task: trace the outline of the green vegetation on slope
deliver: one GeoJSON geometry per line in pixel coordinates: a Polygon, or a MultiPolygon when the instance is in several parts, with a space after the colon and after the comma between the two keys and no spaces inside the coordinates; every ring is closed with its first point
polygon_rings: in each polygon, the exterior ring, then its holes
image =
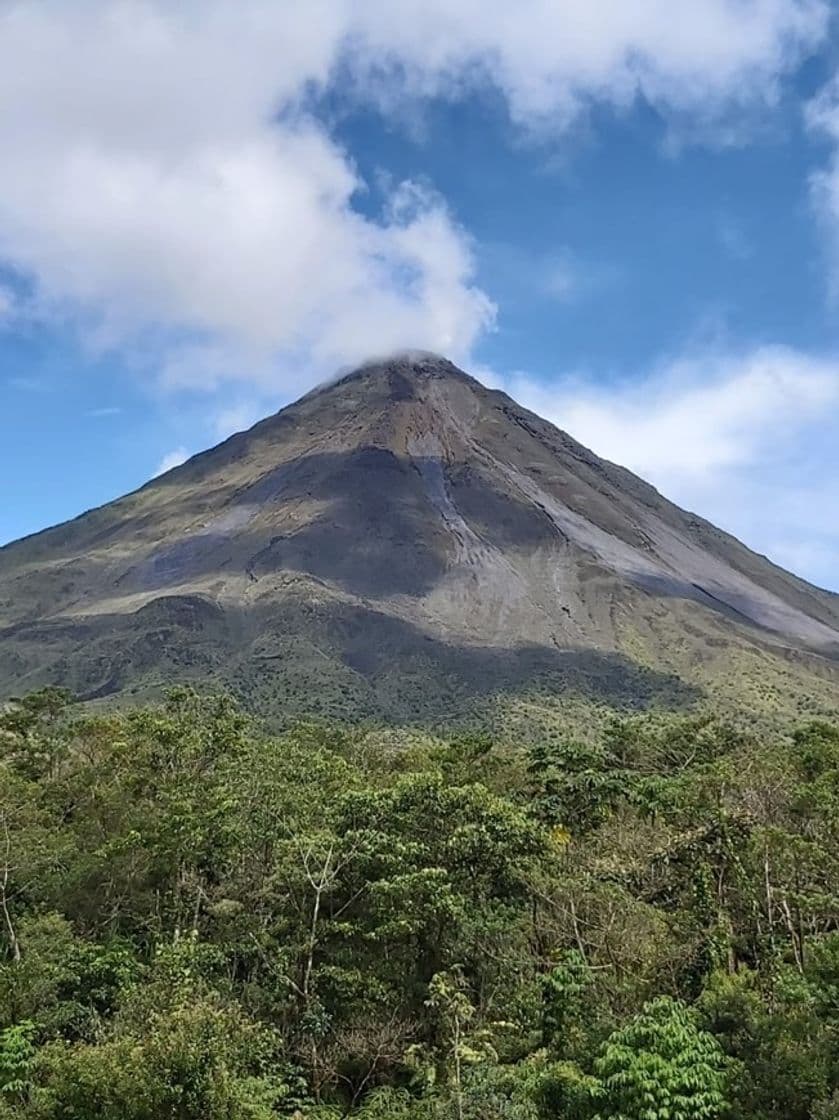
{"type": "Polygon", "coordinates": [[[449,740],[304,725],[268,738],[229,702],[180,689],[161,707],[91,717],[54,690],[34,694],[0,713],[0,1117],[46,1120],[262,1120],[274,1117],[375,1120],[830,1120],[839,1110],[839,728],[812,722],[786,741],[752,738],[707,718],[638,718],[611,723],[596,742],[559,737],[516,750],[476,735],[449,740]]]}

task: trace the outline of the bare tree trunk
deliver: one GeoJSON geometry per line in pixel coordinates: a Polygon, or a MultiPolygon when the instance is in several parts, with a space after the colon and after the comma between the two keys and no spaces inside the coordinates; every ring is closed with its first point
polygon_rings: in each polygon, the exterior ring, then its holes
{"type": "Polygon", "coordinates": [[[454,1020],[454,1059],[455,1071],[456,1103],[458,1120],[463,1120],[463,1100],[461,1070],[460,1022],[457,1014],[455,1011],[454,1020]]]}
{"type": "Polygon", "coordinates": [[[803,973],[804,969],[803,962],[802,950],[800,942],[800,936],[797,931],[787,899],[783,898],[781,902],[781,908],[790,938],[797,968],[799,972],[803,973]]]}
{"type": "MultiPolygon", "coordinates": [[[[315,951],[317,946],[317,930],[324,893],[334,880],[337,871],[333,863],[334,847],[330,844],[322,866],[314,874],[310,868],[311,847],[305,854],[301,852],[302,859],[307,879],[314,893],[314,897],[307,950],[307,955],[301,989],[301,994],[306,1008],[311,1004],[311,980],[313,969],[315,951]]],[[[311,1043],[311,1059],[313,1074],[317,1068],[319,1058],[317,1040],[313,1035],[311,1043]]],[[[313,1076],[316,1102],[320,1100],[320,1086],[313,1076]]]]}
{"type": "Polygon", "coordinates": [[[573,893],[569,897],[569,902],[575,939],[579,951],[584,962],[588,965],[588,959],[581,933],[573,893]]]}
{"type": "Polygon", "coordinates": [[[764,860],[764,881],[765,889],[766,909],[770,940],[772,939],[774,931],[774,909],[770,873],[770,865],[768,845],[765,847],[764,860]]]}
{"type": "Polygon", "coordinates": [[[13,962],[18,963],[21,959],[20,945],[17,938],[8,904],[8,885],[10,870],[11,840],[8,824],[4,815],[3,820],[3,828],[5,840],[5,855],[3,868],[0,877],[0,907],[3,913],[4,922],[6,926],[13,962]]]}
{"type": "Polygon", "coordinates": [[[310,993],[309,990],[315,950],[317,942],[317,928],[323,895],[332,877],[333,871],[332,865],[333,853],[333,848],[330,844],[323,866],[320,870],[317,880],[306,867],[307,877],[314,892],[314,899],[307,956],[302,987],[303,994],[308,1003],[310,993]]]}

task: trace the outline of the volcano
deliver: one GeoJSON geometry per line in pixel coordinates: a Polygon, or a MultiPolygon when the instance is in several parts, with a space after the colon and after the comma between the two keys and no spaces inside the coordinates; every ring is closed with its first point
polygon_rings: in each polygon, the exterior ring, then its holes
{"type": "Polygon", "coordinates": [[[755,718],[835,714],[839,704],[839,598],[784,571],[698,516],[681,510],[632,473],[595,455],[562,431],[435,355],[413,355],[367,364],[112,503],[0,549],[0,699],[51,683],[67,687],[84,700],[122,702],[185,681],[224,687],[276,722],[309,715],[423,726],[472,722],[513,727],[518,734],[583,723],[594,713],[655,708],[694,710],[708,704],[755,718]]]}

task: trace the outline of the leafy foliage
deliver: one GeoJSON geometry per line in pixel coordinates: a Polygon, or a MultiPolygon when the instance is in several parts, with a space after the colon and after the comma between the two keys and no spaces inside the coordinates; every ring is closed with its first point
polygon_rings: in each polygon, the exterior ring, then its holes
{"type": "Polygon", "coordinates": [[[645,1004],[640,1013],[610,1036],[594,1066],[603,1084],[597,1095],[604,1099],[598,1110],[598,1118],[611,1117],[615,1120],[717,1120],[725,1108],[725,1065],[721,1048],[713,1036],[698,1029],[690,1012],[684,1005],[667,995],[645,1004]]]}
{"type": "Polygon", "coordinates": [[[177,689],[163,705],[120,714],[85,714],[56,689],[33,695],[0,711],[0,1116],[37,1120],[266,1120],[270,1117],[464,1120],[829,1120],[839,1098],[839,730],[820,722],[802,728],[790,740],[753,739],[709,719],[636,719],[610,724],[598,744],[559,739],[525,749],[468,734],[445,743],[378,730],[305,724],[272,738],[250,723],[229,699],[177,689]]]}

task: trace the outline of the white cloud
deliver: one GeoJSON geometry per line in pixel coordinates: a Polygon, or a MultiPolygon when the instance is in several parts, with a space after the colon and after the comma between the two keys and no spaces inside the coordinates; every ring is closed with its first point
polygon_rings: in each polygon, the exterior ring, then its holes
{"type": "Polygon", "coordinates": [[[189,453],[185,447],[181,446],[165,454],[160,461],[153,473],[153,477],[158,477],[179,466],[185,462],[189,457],[189,453]]]}
{"type": "Polygon", "coordinates": [[[266,414],[265,406],[252,401],[247,402],[241,401],[220,409],[213,419],[212,426],[215,437],[219,440],[223,440],[236,433],[244,431],[250,428],[266,414]]]}
{"type": "Polygon", "coordinates": [[[597,453],[632,470],[656,485],[669,499],[698,512],[784,564],[791,564],[810,579],[835,586],[839,569],[839,525],[831,502],[839,487],[839,450],[835,438],[839,416],[839,358],[814,358],[784,347],[765,347],[732,356],[713,352],[672,362],[649,377],[607,386],[574,376],[548,388],[521,374],[507,379],[505,387],[517,400],[548,418],[597,453]]]}
{"type": "Polygon", "coordinates": [[[6,286],[0,284],[0,325],[2,325],[3,321],[11,318],[15,309],[15,296],[12,290],[6,286]]]}
{"type": "Polygon", "coordinates": [[[780,78],[824,32],[827,8],[820,0],[711,0],[683,5],[674,20],[671,0],[440,0],[313,0],[301,5],[252,0],[188,0],[175,6],[159,0],[43,0],[38,5],[10,0],[0,11],[0,257],[34,280],[40,306],[83,318],[108,345],[139,335],[167,344],[190,335],[203,341],[167,355],[165,376],[172,384],[205,384],[238,377],[298,389],[342,363],[396,347],[428,347],[462,359],[493,320],[493,302],[476,287],[470,240],[438,197],[409,183],[396,187],[379,217],[362,216],[353,203],[363,185],[348,155],[305,110],[308,91],[326,89],[339,71],[355,97],[391,104],[434,94],[452,97],[489,82],[499,88],[519,125],[562,129],[593,100],[624,107],[640,94],[668,113],[708,121],[745,107],[773,102],[780,78]]]}
{"type": "Polygon", "coordinates": [[[496,84],[507,98],[513,118],[521,123],[554,126],[568,122],[593,99],[625,107],[639,94],[665,111],[682,111],[711,120],[735,104],[770,102],[776,97],[779,76],[825,33],[829,6],[817,0],[711,0],[679,5],[676,19],[672,0],[523,0],[514,6],[497,0],[403,0],[398,6],[383,0],[357,4],[362,29],[361,40],[377,70],[392,80],[396,68],[412,91],[452,93],[480,80],[496,84]]]}
{"type": "Polygon", "coordinates": [[[810,179],[811,195],[814,206],[827,234],[829,250],[829,263],[831,270],[831,289],[834,297],[839,295],[839,74],[836,74],[807,106],[806,116],[807,122],[812,130],[825,136],[832,142],[833,150],[827,165],[812,175],[810,179]]]}
{"type": "Polygon", "coordinates": [[[752,462],[768,445],[797,433],[802,426],[824,415],[824,410],[839,405],[839,362],[817,360],[783,347],[765,347],[740,356],[711,355],[676,360],[647,379],[635,379],[616,386],[560,383],[559,388],[540,388],[525,378],[511,379],[512,393],[601,453],[608,453],[617,461],[646,476],[703,480],[719,471],[752,462]]]}
{"type": "MultiPolygon", "coordinates": [[[[255,418],[248,401],[286,396],[369,354],[410,347],[437,349],[463,361],[495,316],[492,301],[476,284],[471,240],[439,196],[410,182],[388,188],[379,214],[357,208],[366,187],[351,159],[314,115],[311,93],[331,90],[392,111],[415,107],[430,95],[454,98],[491,85],[502,95],[517,128],[560,134],[596,103],[624,110],[640,95],[687,135],[738,136],[743,119],[776,101],[781,81],[826,33],[830,4],[813,0],[537,0],[308,0],[304,5],[272,0],[83,0],[6,1],[0,11],[0,260],[33,284],[37,309],[68,316],[104,345],[146,344],[160,358],[157,376],[166,387],[207,388],[238,382],[231,407],[210,422],[219,437],[255,418]]],[[[675,362],[641,384],[605,391],[578,381],[551,394],[519,378],[512,390],[599,451],[647,475],[670,495],[725,523],[782,559],[798,556],[814,575],[838,546],[823,510],[825,485],[839,486],[839,467],[831,436],[836,414],[835,366],[787,350],[762,350],[737,357],[675,362]],[[801,484],[789,489],[792,462],[801,484]],[[808,557],[800,548],[806,525],[808,557]]],[[[560,299],[576,298],[587,280],[581,262],[560,256],[544,284],[560,299]]],[[[839,158],[812,186],[823,213],[839,231],[839,158]]],[[[839,141],[839,88],[830,88],[810,111],[811,122],[839,141]]],[[[157,472],[170,469],[188,455],[182,447],[165,456],[157,472]]],[[[736,254],[740,242],[724,227],[720,236],[736,254]]],[[[10,311],[0,287],[0,319],[10,311]]]]}

